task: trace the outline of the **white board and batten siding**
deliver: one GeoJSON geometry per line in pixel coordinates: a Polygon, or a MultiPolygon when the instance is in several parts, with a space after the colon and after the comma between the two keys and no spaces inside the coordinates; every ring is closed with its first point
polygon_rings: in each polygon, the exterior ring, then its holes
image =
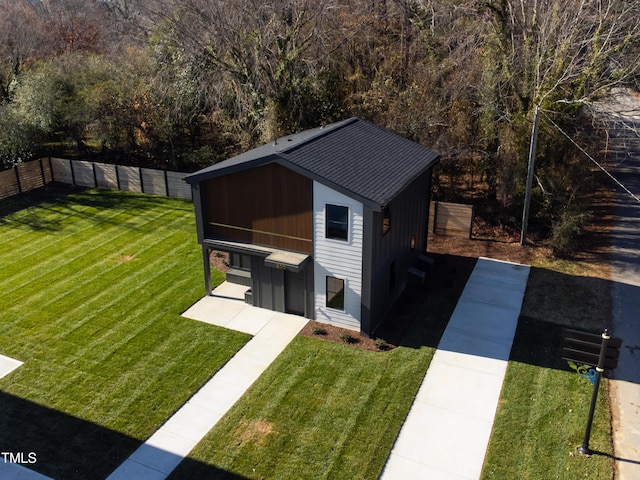
{"type": "Polygon", "coordinates": [[[363,205],[359,202],[336,191],[314,180],[313,189],[314,229],[314,250],[315,320],[353,330],[360,331],[361,326],[362,258],[363,205]],[[345,206],[349,208],[349,222],[348,241],[326,238],[325,232],[326,224],[326,204],[345,206]],[[344,280],[344,311],[326,306],[326,276],[338,278],[344,280]]]}

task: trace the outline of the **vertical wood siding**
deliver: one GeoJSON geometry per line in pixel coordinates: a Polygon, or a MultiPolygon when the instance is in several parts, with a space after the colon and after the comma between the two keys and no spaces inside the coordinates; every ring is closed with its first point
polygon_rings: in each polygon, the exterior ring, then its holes
{"type": "Polygon", "coordinates": [[[315,320],[358,331],[360,330],[362,283],[363,209],[362,204],[315,181],[313,185],[314,245],[315,320]],[[349,241],[330,239],[325,238],[325,227],[326,223],[325,210],[326,204],[331,204],[349,207],[349,241]],[[344,279],[345,307],[344,311],[326,307],[326,276],[344,279]]]}
{"type": "Polygon", "coordinates": [[[261,167],[219,177],[203,182],[204,194],[204,229],[206,237],[251,243],[307,253],[312,253],[312,181],[305,177],[277,164],[269,164],[261,167]]]}

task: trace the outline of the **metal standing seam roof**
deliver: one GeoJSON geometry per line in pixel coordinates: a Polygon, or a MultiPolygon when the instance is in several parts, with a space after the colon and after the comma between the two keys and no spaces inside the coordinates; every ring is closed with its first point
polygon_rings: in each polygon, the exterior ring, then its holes
{"type": "Polygon", "coordinates": [[[377,210],[381,209],[427,169],[438,161],[440,155],[432,150],[364,120],[355,117],[350,119],[285,137],[199,171],[186,177],[187,182],[194,183],[275,162],[359,200],[377,210]]]}

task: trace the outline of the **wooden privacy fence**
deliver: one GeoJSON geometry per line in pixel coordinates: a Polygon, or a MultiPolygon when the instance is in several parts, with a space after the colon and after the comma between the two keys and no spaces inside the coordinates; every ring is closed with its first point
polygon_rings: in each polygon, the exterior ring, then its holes
{"type": "Polygon", "coordinates": [[[470,205],[431,201],[430,212],[429,227],[431,231],[437,234],[470,238],[472,233],[472,227],[474,219],[474,206],[470,205]]]}
{"type": "Polygon", "coordinates": [[[44,158],[19,165],[13,169],[0,172],[0,199],[38,188],[54,181],[82,187],[112,189],[192,200],[191,187],[184,180],[185,173],[127,166],[98,163],[80,160],[73,160],[57,158],[44,158]]]}
{"type": "Polygon", "coordinates": [[[51,165],[47,159],[42,159],[18,165],[11,170],[0,171],[0,200],[17,194],[35,189],[40,188],[53,181],[51,169],[51,165]]]}

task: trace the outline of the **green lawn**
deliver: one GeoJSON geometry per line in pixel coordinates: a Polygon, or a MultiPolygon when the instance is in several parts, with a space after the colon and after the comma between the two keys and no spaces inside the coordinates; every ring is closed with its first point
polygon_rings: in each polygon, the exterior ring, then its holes
{"type": "Polygon", "coordinates": [[[568,367],[567,361],[561,360],[562,328],[567,327],[600,332],[609,324],[612,312],[611,282],[597,277],[576,275],[573,270],[580,266],[564,261],[544,264],[544,268],[532,268],[496,417],[482,478],[499,480],[507,478],[572,480],[580,478],[611,479],[613,474],[610,414],[606,378],[601,384],[589,446],[597,453],[589,457],[582,456],[576,450],[583,440],[593,388],[590,383],[568,367]]]}
{"type": "Polygon", "coordinates": [[[419,312],[401,347],[385,352],[364,351],[348,345],[332,343],[316,338],[297,337],[267,370],[245,395],[170,476],[170,480],[199,478],[252,479],[375,479],[379,476],[429,365],[437,344],[456,303],[467,276],[475,262],[471,261],[463,269],[450,269],[446,262],[439,263],[448,270],[428,289],[419,312]]]}
{"type": "Polygon", "coordinates": [[[195,238],[193,205],[185,201],[117,192],[91,191],[67,195],[43,191],[3,201],[0,205],[0,292],[0,353],[26,363],[0,382],[0,451],[35,452],[38,460],[33,468],[56,478],[103,478],[147,438],[247,341],[249,336],[179,317],[181,313],[203,295],[201,254],[195,238]]]}
{"type": "MultiPolygon", "coordinates": [[[[90,191],[68,195],[36,193],[0,203],[0,288],[0,353],[25,361],[24,365],[0,382],[0,451],[36,452],[38,463],[32,467],[55,478],[105,478],[247,340],[249,336],[184,319],[178,315],[202,295],[201,255],[195,239],[192,206],[189,202],[115,192],[90,191]]],[[[169,477],[173,479],[214,478],[375,479],[379,475],[473,264],[443,255],[436,263],[422,308],[400,347],[388,352],[371,352],[314,338],[298,337],[169,477]]],[[[557,352],[562,322],[575,326],[607,314],[608,304],[603,297],[589,296],[591,290],[602,292],[607,286],[600,281],[533,268],[482,478],[489,479],[610,478],[612,466],[605,381],[590,446],[601,453],[585,459],[574,451],[582,438],[592,386],[565,367],[557,352]],[[593,299],[585,313],[584,295],[593,299]]]]}
{"type": "Polygon", "coordinates": [[[612,479],[613,466],[610,430],[610,418],[606,380],[601,384],[589,446],[598,453],[588,457],[579,454],[575,449],[582,443],[593,389],[592,384],[567,367],[567,362],[560,359],[559,349],[561,344],[562,330],[560,326],[525,317],[521,317],[504,384],[497,416],[494,423],[490,447],[484,467],[482,478],[500,480],[508,478],[538,480],[592,478],[600,480],[612,479]]]}

